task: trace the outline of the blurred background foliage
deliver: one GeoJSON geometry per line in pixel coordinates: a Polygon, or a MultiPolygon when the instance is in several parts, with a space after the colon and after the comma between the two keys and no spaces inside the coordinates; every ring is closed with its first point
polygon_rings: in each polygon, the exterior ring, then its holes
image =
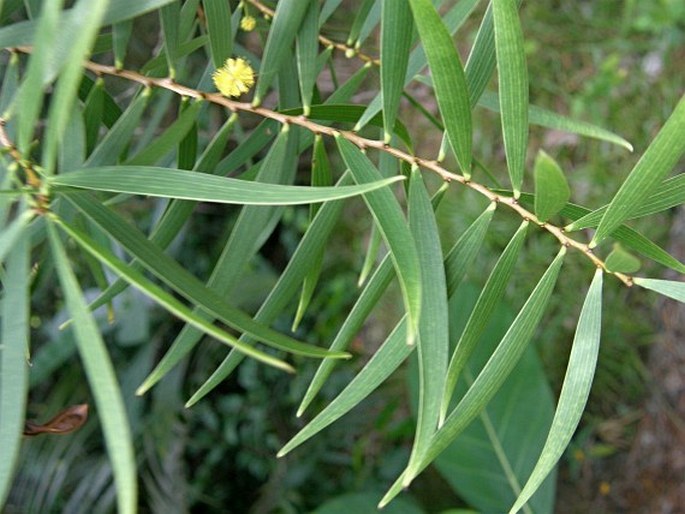
{"type": "MultiPolygon", "coordinates": [[[[226,355],[222,346],[205,343],[146,396],[128,403],[142,480],[141,505],[142,512],[320,513],[371,511],[380,491],[401,471],[411,445],[412,427],[409,393],[397,375],[355,411],[285,458],[276,460],[275,453],[304,423],[293,416],[316,363],[302,359],[294,378],[248,359],[222,386],[189,410],[182,405],[226,355]]],[[[604,142],[532,127],[530,153],[545,147],[568,173],[575,202],[595,206],[614,193],[617,175],[626,175],[682,93],[685,56],[685,1],[590,0],[571,2],[540,0],[524,3],[521,16],[527,47],[532,103],[615,130],[636,146],[633,155],[604,142]]],[[[609,494],[597,476],[588,484],[587,475],[630,445],[650,377],[643,360],[654,335],[652,297],[618,287],[605,289],[607,311],[598,369],[585,418],[566,459],[561,462],[562,488],[591,503],[595,496],[609,494]]],[[[114,504],[114,490],[95,415],[85,428],[70,436],[27,439],[6,512],[110,512],[114,504]]],[[[330,341],[355,299],[357,277],[370,227],[367,217],[357,216],[363,206],[350,201],[325,260],[324,278],[296,335],[303,340],[330,341]]],[[[103,310],[98,318],[127,399],[141,382],[180,325],[176,326],[130,288],[116,303],[117,323],[111,326],[103,310]]],[[[29,419],[37,413],[55,412],[65,405],[91,401],[70,333],[57,330],[65,315],[34,317],[29,419]]],[[[560,309],[577,295],[577,284],[586,282],[587,266],[575,256],[569,260],[536,346],[555,396],[563,377],[577,313],[560,309]]],[[[283,221],[263,249],[236,294],[235,302],[253,313],[290,256],[307,223],[308,207],[287,207],[283,221]]],[[[206,277],[235,211],[227,206],[202,205],[174,246],[175,257],[197,275],[206,277]]],[[[338,368],[311,411],[316,412],[343,387],[371,354],[398,315],[398,292],[390,289],[379,312],[353,345],[354,359],[338,368]]],[[[409,495],[388,507],[386,512],[445,512],[468,501],[434,469],[421,476],[409,495]]],[[[457,235],[482,211],[483,203],[460,188],[452,188],[439,212],[443,233],[457,235]]],[[[477,109],[475,143],[487,164],[501,166],[504,158],[496,114],[477,109]]],[[[155,46],[159,19],[155,13],[136,20],[130,47],[129,68],[148,60],[155,46]]],[[[418,134],[417,154],[433,154],[440,142],[420,139],[426,120],[414,114],[407,102],[403,119],[411,134],[418,134]]],[[[34,296],[38,312],[49,313],[56,302],[49,273],[43,270],[37,278],[34,296]]],[[[545,239],[530,239],[523,257],[532,273],[547,260],[553,246],[545,239]]],[[[495,227],[502,236],[488,240],[489,248],[476,268],[489,269],[509,239],[514,225],[495,227]]],[[[357,3],[344,2],[351,15],[338,12],[328,25],[325,33],[344,35],[357,3]]],[[[174,119],[176,99],[163,92],[154,113],[166,125],[174,119]]],[[[636,228],[667,247],[668,224],[636,223],[636,228]]],[[[468,49],[477,29],[476,21],[461,31],[460,51],[468,49]]],[[[131,215],[140,221],[159,215],[143,200],[131,215]]],[[[203,68],[205,56],[192,54],[183,73],[191,74],[203,68]]],[[[275,325],[278,330],[289,331],[294,308],[275,325]]],[[[512,305],[520,305],[524,293],[512,288],[507,296],[512,305]]],[[[339,74],[352,65],[338,54],[339,74]]],[[[472,272],[468,280],[480,285],[486,279],[472,272]]],[[[261,35],[257,32],[243,35],[245,45],[261,35]]],[[[373,36],[364,49],[377,56],[373,36]]],[[[210,117],[205,132],[221,121],[210,117]]],[[[416,101],[427,101],[417,87],[416,101]]],[[[579,502],[576,512],[587,512],[579,502]]],[[[140,145],[150,136],[143,132],[140,145]]]]}

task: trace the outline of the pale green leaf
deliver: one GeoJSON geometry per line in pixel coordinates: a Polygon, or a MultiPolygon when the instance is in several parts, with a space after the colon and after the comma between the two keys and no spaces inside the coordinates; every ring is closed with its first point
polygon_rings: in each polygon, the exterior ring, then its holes
{"type": "Polygon", "coordinates": [[[436,98],[450,142],[464,176],[470,177],[472,156],[472,135],[471,112],[468,88],[462,64],[449,32],[443,23],[438,13],[429,0],[409,0],[417,28],[426,53],[433,78],[436,98]]]}
{"type": "MultiPolygon", "coordinates": [[[[326,202],[318,212],[299,244],[283,273],[255,316],[255,320],[262,323],[271,323],[286,306],[309,271],[309,263],[317,254],[323,250],[331,232],[340,215],[342,207],[342,202],[326,202]]],[[[219,367],[185,405],[189,406],[195,403],[220,383],[240,362],[240,356],[232,351],[219,367]]],[[[343,184],[350,180],[349,171],[339,179],[339,184],[343,184]]],[[[326,359],[322,362],[331,362],[331,359],[326,359]]]]}
{"type": "Polygon", "coordinates": [[[454,350],[449,366],[442,400],[440,420],[440,426],[444,423],[450,404],[454,389],[461,372],[472,354],[490,319],[495,309],[502,298],[513,272],[514,267],[527,233],[528,222],[524,221],[512,238],[495,265],[474,307],[454,350]]]}
{"type": "Polygon", "coordinates": [[[201,108],[206,105],[203,101],[193,101],[188,108],[182,111],[176,120],[160,135],[155,138],[154,142],[146,146],[138,153],[126,161],[126,165],[135,166],[147,166],[155,164],[166,155],[176,148],[179,143],[192,128],[196,122],[199,113],[201,108]]]}
{"type": "Polygon", "coordinates": [[[0,441],[2,441],[3,453],[0,463],[0,506],[4,505],[14,478],[14,471],[20,451],[28,393],[28,356],[30,332],[29,319],[30,284],[29,237],[25,231],[15,242],[9,255],[3,281],[3,296],[1,304],[2,323],[0,329],[0,441]]]}
{"type": "Polygon", "coordinates": [[[133,25],[133,21],[129,19],[113,24],[112,27],[112,41],[115,67],[121,70],[124,66],[124,62],[127,52],[128,44],[132,33],[133,25]]]}
{"type": "MultiPolygon", "coordinates": [[[[455,34],[475,8],[480,0],[461,0],[454,5],[442,18],[443,22],[451,35],[455,34]]],[[[424,49],[420,44],[411,52],[405,77],[403,87],[406,87],[411,81],[420,76],[419,73],[427,66],[427,61],[424,49]]],[[[382,108],[382,100],[380,92],[368,105],[354,129],[356,131],[361,130],[382,108]]]]}
{"type": "Polygon", "coordinates": [[[435,435],[418,469],[413,474],[404,473],[393,485],[381,501],[380,506],[387,504],[405,487],[409,485],[419,472],[431,463],[463,430],[472,421],[476,418],[494,395],[515,366],[531,338],[546,308],[567,249],[562,248],[557,256],[540,280],[500,343],[472,385],[435,435]]]}
{"type": "Polygon", "coordinates": [[[215,68],[219,69],[232,54],[233,48],[233,41],[231,25],[231,13],[229,1],[221,0],[202,0],[207,22],[207,29],[209,36],[212,61],[215,68]]]}
{"type": "MultiPolygon", "coordinates": [[[[409,321],[409,328],[407,332],[408,342],[413,342],[418,328],[421,306],[421,283],[419,263],[416,246],[398,202],[388,187],[364,195],[364,199],[373,215],[377,225],[387,244],[398,276],[403,298],[409,321]]],[[[336,140],[341,154],[357,183],[364,184],[381,179],[380,173],[366,156],[355,145],[339,136],[336,140]]]]}
{"type": "Polygon", "coordinates": [[[59,221],[60,226],[86,250],[118,274],[125,280],[172,314],[205,333],[251,357],[264,363],[289,372],[295,371],[289,364],[240,341],[193,312],[170,294],[144,277],[141,272],[129,267],[125,263],[118,259],[107,249],[93,240],[84,233],[62,221],[59,221]]]}
{"type": "MultiPolygon", "coordinates": [[[[240,280],[249,262],[273,230],[281,215],[283,210],[261,206],[244,206],[239,213],[230,235],[224,246],[207,282],[207,287],[223,295],[232,290],[240,280]]],[[[291,183],[295,173],[294,145],[289,130],[282,130],[264,159],[256,175],[254,183],[291,183]]],[[[138,392],[142,392],[164,376],[172,367],[200,341],[202,334],[192,326],[185,326],[175,338],[169,350],[141,386],[138,392]]]]}
{"type": "Polygon", "coordinates": [[[485,210],[469,227],[452,247],[445,258],[445,266],[447,278],[447,284],[448,292],[454,292],[457,287],[467,273],[481,246],[496,208],[496,203],[492,202],[485,210]]]}
{"type": "Polygon", "coordinates": [[[94,167],[103,165],[116,164],[119,157],[130,143],[141,119],[151,94],[151,89],[146,89],[134,99],[126,110],[118,119],[89,156],[83,167],[94,167]]]}
{"type": "Polygon", "coordinates": [[[663,295],[685,304],[685,282],[672,281],[668,280],[652,279],[636,277],[634,279],[634,283],[646,289],[649,289],[663,295]]]}
{"type": "Polygon", "coordinates": [[[133,441],[120,388],[105,345],[96,323],[88,308],[63,246],[53,225],[48,223],[48,234],[56,269],[69,312],[74,320],[73,328],[78,349],[95,401],[103,431],[106,446],[114,475],[120,514],[134,514],[137,510],[137,479],[136,462],[133,449],[133,441]]]}
{"type": "Polygon", "coordinates": [[[310,1],[299,31],[296,38],[296,57],[298,74],[303,111],[305,117],[309,115],[317,73],[317,56],[319,43],[318,38],[319,1],[310,1]]]}
{"type": "Polygon", "coordinates": [[[312,0],[282,0],[278,2],[266,43],[254,95],[253,104],[260,105],[266,92],[278,73],[279,69],[286,60],[285,58],[291,47],[306,11],[312,0]]]}
{"type": "Polygon", "coordinates": [[[518,512],[534,494],[558,462],[569,443],[579,423],[589,395],[599,352],[602,312],[602,294],[603,270],[597,269],[582,307],[564,380],[557,407],[548,436],[537,463],[528,480],[510,510],[510,514],[518,512]]]}
{"type": "Polygon", "coordinates": [[[54,171],[55,160],[59,143],[66,134],[65,129],[75,101],[82,74],[82,62],[88,57],[107,7],[109,0],[80,0],[72,10],[75,14],[72,19],[77,20],[77,26],[71,27],[73,31],[69,38],[69,50],[66,55],[65,64],[59,79],[52,95],[44,139],[42,162],[46,174],[50,174],[54,171]]]}
{"type": "MultiPolygon", "coordinates": [[[[622,147],[632,152],[634,148],[628,141],[614,133],[590,123],[569,118],[552,111],[543,108],[536,105],[529,105],[528,112],[528,120],[531,125],[536,125],[569,133],[574,133],[583,136],[609,142],[622,147]]],[[[478,101],[478,105],[494,112],[500,112],[499,99],[496,93],[485,90],[478,101]]]]}
{"type": "Polygon", "coordinates": [[[176,62],[178,58],[178,49],[181,43],[180,36],[181,3],[177,0],[164,5],[159,10],[159,14],[161,23],[162,33],[164,37],[164,49],[167,61],[168,71],[169,78],[174,79],[176,75],[176,62]]]}
{"type": "MultiPolygon", "coordinates": [[[[685,174],[680,174],[666,180],[660,184],[643,204],[627,219],[633,219],[646,216],[667,210],[680,205],[685,204],[685,174]]],[[[601,220],[608,207],[606,205],[585,215],[563,228],[567,231],[573,231],[596,227],[601,220]]]]}
{"type": "Polygon", "coordinates": [[[590,244],[591,248],[595,246],[608,236],[642,206],[667,173],[671,171],[685,151],[685,95],[683,95],[670,117],[654,139],[621,186],[609,205],[590,244]]]}
{"type": "MultiPolygon", "coordinates": [[[[264,343],[289,352],[314,357],[335,356],[322,349],[303,343],[273,330],[253,320],[249,315],[227,303],[221,295],[206,287],[199,280],[148,240],[132,225],[126,222],[116,213],[86,194],[72,194],[65,198],[87,216],[134,257],[140,261],[143,266],[185,298],[202,308],[205,312],[238,330],[249,334],[264,343]]],[[[347,357],[345,353],[336,353],[336,357],[347,357]]]]}
{"type": "Polygon", "coordinates": [[[367,19],[374,4],[377,3],[376,0],[363,0],[356,10],[346,42],[346,46],[353,47],[357,41],[361,32],[362,27],[367,19]]]}
{"type": "MultiPolygon", "coordinates": [[[[17,100],[14,106],[17,113],[17,136],[16,145],[21,155],[28,155],[29,148],[34,130],[34,127],[43,106],[43,89],[44,79],[54,51],[54,40],[58,30],[63,0],[56,0],[45,4],[38,22],[24,22],[33,24],[36,28],[38,35],[34,44],[34,50],[29,60],[25,76],[17,96],[17,100]]],[[[0,28],[0,43],[4,32],[0,28]]],[[[17,24],[6,28],[6,30],[22,24],[17,24]]],[[[5,47],[14,45],[10,43],[1,46],[5,47]]]]}
{"type": "Polygon", "coordinates": [[[211,202],[248,205],[296,205],[327,201],[351,197],[381,189],[393,183],[404,180],[401,176],[378,180],[353,186],[327,187],[293,186],[252,182],[185,170],[147,166],[105,167],[85,168],[50,178],[49,182],[54,186],[66,186],[94,190],[211,202]]]}
{"type": "Polygon", "coordinates": [[[414,347],[406,344],[407,336],[407,317],[405,316],[375,353],[365,366],[335,399],[329,404],[301,430],[283,446],[276,456],[282,457],[338,419],[358,404],[379,386],[406,358],[413,351],[414,347]]]}
{"type": "Polygon", "coordinates": [[[404,82],[412,39],[413,25],[411,11],[406,0],[382,1],[381,50],[381,93],[383,105],[384,141],[390,144],[400,103],[401,94],[404,87],[404,82]]]}
{"type": "Polygon", "coordinates": [[[492,6],[499,85],[499,94],[501,109],[501,118],[504,146],[510,179],[512,184],[515,198],[519,198],[525,167],[525,160],[528,143],[528,78],[523,35],[518,15],[518,8],[516,0],[492,0],[492,6]]]}
{"type": "Polygon", "coordinates": [[[429,197],[419,170],[415,168],[411,173],[409,193],[409,225],[417,247],[421,273],[422,303],[418,339],[419,383],[419,403],[414,444],[407,469],[412,470],[417,466],[430,443],[430,439],[437,429],[448,364],[449,338],[449,325],[447,301],[447,288],[438,228],[429,197]]]}

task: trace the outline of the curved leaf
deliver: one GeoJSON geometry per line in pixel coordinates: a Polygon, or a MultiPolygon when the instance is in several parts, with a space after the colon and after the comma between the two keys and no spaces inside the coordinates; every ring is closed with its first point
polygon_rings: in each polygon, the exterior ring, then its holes
{"type": "Polygon", "coordinates": [[[416,242],[421,272],[421,283],[423,303],[421,309],[422,314],[419,322],[418,345],[419,377],[419,403],[414,444],[407,469],[412,470],[420,460],[438,426],[441,401],[444,391],[448,360],[449,342],[449,328],[446,279],[438,228],[429,197],[419,170],[415,168],[411,173],[409,193],[409,223],[412,234],[416,242]]]}
{"type": "Polygon", "coordinates": [[[470,178],[472,155],[472,134],[471,107],[466,79],[460,59],[449,32],[443,23],[438,13],[429,0],[409,0],[414,16],[414,20],[426,53],[433,78],[436,97],[449,140],[465,178],[470,178]]]}
{"type": "Polygon", "coordinates": [[[264,50],[253,101],[253,105],[258,107],[284,61],[284,57],[291,47],[306,11],[311,0],[282,0],[278,2],[264,50]]]}
{"type": "Polygon", "coordinates": [[[382,1],[381,50],[381,92],[383,104],[384,141],[390,144],[400,103],[401,94],[404,87],[404,80],[407,68],[412,37],[413,27],[411,12],[406,0],[382,1]]]}
{"type": "Polygon", "coordinates": [[[7,263],[6,274],[3,278],[3,296],[1,305],[2,321],[0,328],[0,335],[2,342],[0,346],[0,410],[1,414],[0,437],[3,447],[3,456],[0,460],[0,506],[4,505],[13,481],[14,469],[19,456],[28,394],[28,358],[30,331],[29,320],[29,292],[30,270],[29,238],[25,230],[13,245],[7,263]]]}
{"type": "MultiPolygon", "coordinates": [[[[208,288],[193,275],[148,240],[132,225],[123,221],[118,214],[87,195],[68,195],[67,200],[80,210],[99,227],[120,244],[146,268],[181,295],[202,308],[205,312],[240,331],[245,332],[263,342],[284,350],[311,356],[333,356],[327,351],[301,342],[273,330],[253,320],[249,315],[227,303],[222,296],[213,290],[208,288]]],[[[338,357],[347,357],[347,354],[337,353],[338,357]]]]}
{"type": "Polygon", "coordinates": [[[391,487],[379,504],[381,507],[389,502],[441,453],[479,414],[498,390],[516,364],[531,338],[546,308],[561,267],[566,250],[563,246],[559,253],[540,280],[500,343],[472,385],[435,435],[419,467],[412,473],[403,473],[391,487]]]}
{"type": "MultiPolygon", "coordinates": [[[[656,189],[642,205],[627,219],[633,219],[646,216],[667,210],[680,205],[685,204],[685,174],[680,174],[666,180],[660,185],[656,189]]],[[[569,231],[575,231],[589,228],[596,227],[601,220],[609,206],[605,205],[581,217],[565,227],[564,230],[569,231]]]]}
{"type": "Polygon", "coordinates": [[[383,179],[354,186],[323,187],[293,186],[253,182],[185,170],[147,166],[128,166],[114,167],[106,166],[95,168],[83,168],[76,171],[64,173],[49,179],[50,184],[95,190],[211,202],[247,205],[296,205],[340,199],[367,193],[405,179],[400,176],[383,179]]]}
{"type": "Polygon", "coordinates": [[[86,250],[117,273],[128,282],[168,311],[179,318],[205,333],[253,358],[267,364],[288,372],[295,371],[292,367],[283,361],[241,342],[226,332],[217,328],[177,300],[171,295],[155,284],[145,278],[142,273],[126,265],[105,248],[97,243],[82,232],[62,221],[59,221],[60,226],[86,250]]]}
{"type": "Polygon", "coordinates": [[[685,95],[683,95],[669,118],[621,186],[609,205],[589,246],[594,247],[608,236],[642,206],[667,173],[673,168],[685,151],[685,95]]]}
{"type": "Polygon", "coordinates": [[[465,327],[455,348],[449,364],[441,408],[440,425],[442,425],[447,414],[453,392],[460,374],[470,357],[486,327],[495,308],[503,296],[527,232],[528,222],[524,221],[512,238],[495,265],[473,309],[465,327]]]}
{"type": "Polygon", "coordinates": [[[137,476],[132,437],[120,388],[104,342],[96,323],[88,308],[62,244],[52,223],[47,223],[48,234],[57,272],[68,309],[74,321],[73,328],[76,342],[96,404],[101,422],[108,454],[114,474],[120,513],[135,513],[137,509],[137,476]]]}
{"type": "MultiPolygon", "coordinates": [[[[390,254],[398,276],[409,321],[409,328],[407,332],[408,342],[412,343],[417,333],[420,316],[421,304],[421,283],[419,263],[416,247],[408,226],[397,200],[388,188],[365,194],[364,198],[390,250],[390,254]]],[[[361,184],[380,179],[381,174],[363,153],[355,145],[338,136],[336,140],[341,154],[357,183],[361,184]]]]}
{"type": "Polygon", "coordinates": [[[558,404],[547,439],[538,461],[527,482],[510,510],[510,514],[518,512],[534,494],[559,460],[571,439],[579,423],[589,395],[599,352],[602,312],[602,295],[603,273],[599,268],[595,273],[581,311],[568,365],[558,404]]]}
{"type": "Polygon", "coordinates": [[[520,196],[525,164],[525,160],[528,143],[528,76],[525,55],[523,35],[518,15],[518,8],[516,0],[492,0],[492,5],[499,84],[499,95],[501,107],[501,121],[505,151],[510,179],[512,184],[515,198],[520,196]]]}

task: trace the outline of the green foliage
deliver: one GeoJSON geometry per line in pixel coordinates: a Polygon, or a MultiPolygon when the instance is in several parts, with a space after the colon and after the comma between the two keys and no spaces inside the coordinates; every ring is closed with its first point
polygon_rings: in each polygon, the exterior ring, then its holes
{"type": "MultiPolygon", "coordinates": [[[[194,508],[275,510],[332,513],[388,504],[433,462],[467,505],[486,511],[552,512],[555,468],[579,424],[598,365],[605,277],[621,288],[636,285],[684,302],[682,282],[634,277],[645,257],[650,274],[661,265],[683,273],[685,266],[631,224],[685,203],[683,174],[667,178],[685,153],[685,96],[662,107],[651,143],[644,138],[635,146],[646,149],[630,171],[590,182],[603,190],[587,208],[579,185],[555,147],[541,148],[535,130],[549,128],[600,141],[606,148],[633,151],[630,142],[609,130],[529,103],[529,92],[549,80],[528,71],[540,50],[517,0],[491,0],[478,19],[478,1],[364,0],[353,17],[339,0],[279,0],[274,11],[256,0],[236,2],[205,0],[0,1],[0,46],[5,49],[0,104],[0,279],[2,283],[0,366],[0,506],[36,513],[50,509],[130,512],[194,508]],[[559,309],[579,318],[556,410],[532,342],[559,309]],[[96,420],[60,443],[21,441],[26,415],[45,419],[71,402],[92,401],[96,420]],[[342,464],[359,471],[360,481],[335,478],[339,461],[320,462],[295,448],[314,437],[313,443],[353,455],[342,464]],[[242,475],[210,499],[217,469],[226,464],[220,442],[227,442],[242,475]],[[225,65],[224,78],[247,90],[257,69],[255,92],[233,100],[213,91],[212,72],[225,65]],[[416,419],[401,419],[402,401],[385,392],[406,381],[414,386],[416,419]],[[494,129],[475,107],[500,113],[494,142],[502,141],[503,160],[479,141],[494,129]],[[392,459],[367,465],[363,456],[378,443],[392,459]],[[590,281],[588,294],[561,293],[565,282],[590,281]],[[473,477],[486,472],[498,477],[489,487],[475,488],[473,477]],[[465,28],[479,27],[464,66],[459,55],[471,39],[465,28]],[[80,469],[62,482],[55,478],[60,464],[80,469]],[[318,411],[296,429],[290,420],[298,402],[297,416],[318,411]],[[344,415],[356,420],[356,429],[330,427],[344,415]],[[296,496],[311,480],[325,493],[296,496]],[[376,406],[376,417],[353,412],[361,403],[376,406]],[[424,148],[426,138],[442,148],[437,159],[424,148]],[[351,261],[364,262],[359,281],[352,278],[351,261]],[[507,297],[516,315],[502,315],[502,299],[507,297]],[[598,227],[592,239],[569,231],[598,227]],[[561,265],[572,253],[585,268],[561,265]],[[415,373],[402,366],[416,349],[415,373]],[[378,34],[380,58],[371,57],[374,34],[378,34]],[[246,35],[254,15],[259,36],[246,35]],[[452,230],[446,230],[443,211],[450,209],[452,230]],[[480,289],[464,294],[466,277],[480,289]],[[478,454],[464,436],[485,448],[478,454]],[[370,233],[366,257],[361,241],[370,233]],[[611,254],[601,244],[614,239],[611,254]],[[235,498],[252,487],[249,499],[235,498]]],[[[623,31],[644,31],[658,23],[677,36],[677,25],[637,2],[627,2],[623,31]]],[[[617,58],[609,56],[582,94],[587,101],[613,92],[623,79],[617,58]]],[[[389,505],[393,512],[422,512],[417,502],[400,498],[389,505]]]]}

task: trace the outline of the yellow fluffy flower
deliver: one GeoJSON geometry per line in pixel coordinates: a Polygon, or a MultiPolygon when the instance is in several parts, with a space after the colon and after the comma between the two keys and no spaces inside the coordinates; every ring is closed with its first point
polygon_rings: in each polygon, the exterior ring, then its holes
{"type": "Polygon", "coordinates": [[[253,30],[256,26],[256,22],[255,18],[249,15],[246,15],[241,19],[240,24],[240,28],[244,31],[248,32],[253,30]]]}
{"type": "Polygon", "coordinates": [[[228,97],[238,97],[242,94],[248,92],[255,82],[255,74],[249,63],[244,58],[237,58],[235,59],[229,58],[222,67],[216,70],[213,74],[213,81],[219,91],[224,95],[228,97]]]}

